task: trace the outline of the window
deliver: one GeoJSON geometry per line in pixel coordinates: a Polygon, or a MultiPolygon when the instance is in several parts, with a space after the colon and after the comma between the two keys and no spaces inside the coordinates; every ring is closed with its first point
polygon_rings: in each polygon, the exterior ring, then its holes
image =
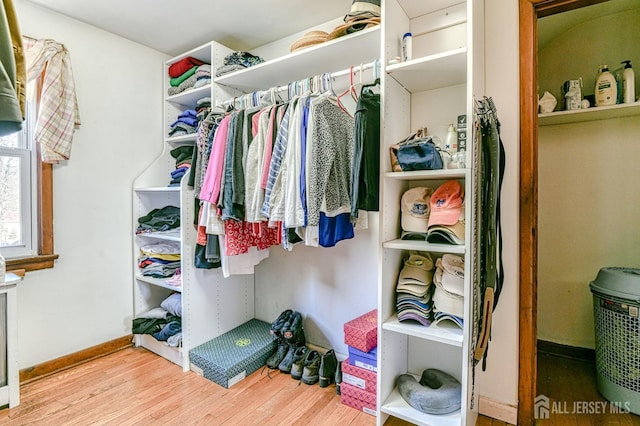
{"type": "Polygon", "coordinates": [[[0,251],[6,259],[8,271],[23,269],[27,271],[53,267],[53,262],[58,256],[53,253],[52,214],[52,165],[39,162],[39,154],[33,138],[33,130],[35,122],[35,108],[27,101],[27,115],[22,132],[0,137],[0,251]]]}
{"type": "Polygon", "coordinates": [[[31,112],[31,108],[27,105],[27,116],[21,132],[0,137],[0,248],[6,259],[37,255],[37,233],[34,228],[37,224],[37,209],[32,208],[37,205],[36,191],[32,190],[37,182],[35,173],[37,164],[35,150],[32,149],[32,128],[33,118],[31,112]]]}

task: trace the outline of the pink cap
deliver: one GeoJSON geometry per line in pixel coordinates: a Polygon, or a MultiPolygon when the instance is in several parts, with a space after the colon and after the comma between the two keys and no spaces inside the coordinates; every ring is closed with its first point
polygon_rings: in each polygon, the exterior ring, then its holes
{"type": "Polygon", "coordinates": [[[461,209],[463,202],[464,193],[462,187],[458,181],[454,180],[450,180],[439,186],[432,195],[430,199],[430,212],[428,220],[428,226],[437,225],[454,225],[459,221],[461,209]]]}

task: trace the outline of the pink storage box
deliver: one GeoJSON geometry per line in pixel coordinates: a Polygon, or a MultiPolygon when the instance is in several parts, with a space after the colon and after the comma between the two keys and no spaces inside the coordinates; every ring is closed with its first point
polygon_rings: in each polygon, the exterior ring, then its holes
{"type": "Polygon", "coordinates": [[[349,358],[348,358],[342,362],[342,378],[343,384],[345,383],[364,390],[371,393],[375,396],[377,392],[376,388],[377,384],[377,373],[349,364],[349,358]]]}
{"type": "Polygon", "coordinates": [[[347,395],[355,398],[365,402],[368,406],[372,406],[375,411],[376,404],[376,394],[345,383],[341,385],[341,394],[347,395]]]}
{"type": "Polygon", "coordinates": [[[377,346],[377,308],[344,324],[345,344],[367,353],[377,346]]]}
{"type": "Polygon", "coordinates": [[[358,410],[364,412],[373,416],[376,416],[376,408],[375,404],[371,405],[367,403],[352,396],[347,395],[343,393],[341,395],[341,400],[342,404],[349,406],[358,410]]]}

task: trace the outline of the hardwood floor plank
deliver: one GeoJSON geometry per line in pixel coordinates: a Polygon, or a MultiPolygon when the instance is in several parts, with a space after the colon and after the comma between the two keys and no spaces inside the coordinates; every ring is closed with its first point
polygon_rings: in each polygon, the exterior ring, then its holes
{"type": "MultiPolygon", "coordinates": [[[[21,385],[21,404],[15,408],[0,410],[0,424],[10,426],[76,426],[98,425],[102,426],[195,425],[257,425],[261,426],[282,425],[328,425],[373,426],[377,422],[375,417],[342,404],[333,384],[326,388],[301,384],[280,372],[255,372],[228,390],[192,372],[183,373],[180,367],[142,348],[128,348],[48,376],[21,385]]],[[[540,393],[549,396],[553,401],[566,402],[568,410],[573,410],[573,401],[605,401],[597,392],[594,364],[553,357],[540,357],[538,384],[540,393]]],[[[593,415],[572,414],[558,414],[536,423],[542,425],[640,425],[640,417],[632,414],[619,414],[607,412],[593,415]]],[[[506,426],[503,422],[479,415],[477,426],[506,426]]],[[[405,426],[411,424],[390,416],[385,425],[390,426],[405,426]]]]}

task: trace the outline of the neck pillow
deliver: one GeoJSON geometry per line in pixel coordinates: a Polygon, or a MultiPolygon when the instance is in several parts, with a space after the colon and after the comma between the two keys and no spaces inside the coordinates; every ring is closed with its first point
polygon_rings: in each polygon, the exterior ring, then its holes
{"type": "Polygon", "coordinates": [[[461,386],[460,382],[450,375],[442,371],[435,369],[425,369],[419,382],[410,374],[403,374],[398,377],[398,388],[401,395],[406,402],[412,407],[419,411],[429,414],[445,414],[453,412],[460,409],[461,405],[461,386]]]}

